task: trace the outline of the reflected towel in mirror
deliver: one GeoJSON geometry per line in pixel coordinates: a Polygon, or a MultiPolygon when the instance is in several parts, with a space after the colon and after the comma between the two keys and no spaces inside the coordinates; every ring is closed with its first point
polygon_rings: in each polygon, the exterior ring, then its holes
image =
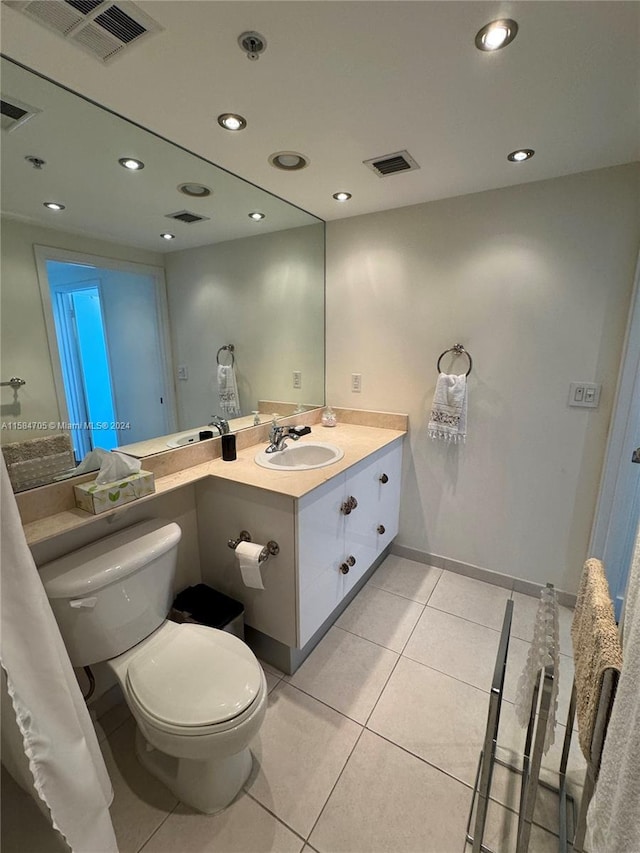
{"type": "Polygon", "coordinates": [[[217,375],[218,391],[221,413],[225,416],[235,417],[241,414],[238,390],[235,373],[235,366],[231,365],[218,365],[217,370],[217,375]]]}

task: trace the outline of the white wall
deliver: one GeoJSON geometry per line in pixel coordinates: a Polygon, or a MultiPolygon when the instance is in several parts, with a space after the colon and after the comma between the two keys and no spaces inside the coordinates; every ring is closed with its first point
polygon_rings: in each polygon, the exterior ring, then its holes
{"type": "MultiPolygon", "coordinates": [[[[57,421],[61,419],[58,410],[33,246],[37,244],[140,263],[163,266],[162,255],[38,226],[2,217],[1,274],[1,361],[2,381],[17,375],[28,382],[18,392],[20,411],[12,411],[13,391],[9,388],[1,388],[1,422],[57,421]]],[[[7,443],[48,434],[42,431],[19,432],[11,430],[0,430],[0,442],[7,443]]]]}
{"type": "MultiPolygon", "coordinates": [[[[633,164],[332,222],[327,225],[327,401],[333,405],[409,412],[410,435],[406,445],[399,545],[542,583],[550,580],[566,591],[575,591],[589,539],[636,262],[640,229],[640,168],[633,164]],[[439,353],[460,341],[475,358],[469,385],[468,441],[464,447],[452,447],[432,442],[425,433],[439,353]],[[568,408],[569,382],[578,380],[603,382],[601,401],[598,410],[568,408]],[[362,373],[362,394],[350,392],[350,376],[362,373]]],[[[466,370],[466,359],[455,363],[455,372],[466,370]]],[[[452,364],[443,359],[443,369],[448,372],[452,364]]]]}
{"type": "Polygon", "coordinates": [[[324,292],[323,266],[324,256],[323,225],[319,224],[170,253],[165,261],[174,366],[187,365],[189,380],[176,382],[179,428],[184,429],[208,422],[213,414],[220,413],[216,380],[216,352],[221,345],[232,343],[236,349],[236,371],[243,414],[257,408],[258,398],[319,404],[324,398],[323,356],[324,348],[323,303],[324,292]],[[292,390],[292,370],[302,371],[302,390],[292,390]]]}

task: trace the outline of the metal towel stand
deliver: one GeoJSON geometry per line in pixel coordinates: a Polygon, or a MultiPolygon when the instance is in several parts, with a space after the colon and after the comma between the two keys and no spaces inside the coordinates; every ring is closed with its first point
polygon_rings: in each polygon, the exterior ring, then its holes
{"type": "Polygon", "coordinates": [[[506,605],[491,689],[486,732],[477,770],[466,834],[466,841],[472,845],[472,853],[494,853],[491,849],[483,844],[494,766],[498,764],[521,776],[516,853],[524,853],[528,851],[537,794],[539,785],[559,795],[559,852],[566,853],[572,833],[569,828],[569,814],[575,827],[575,805],[573,797],[566,792],[566,774],[571,737],[571,731],[568,726],[565,737],[559,772],[559,787],[554,786],[540,779],[540,773],[545,736],[551,703],[552,688],[555,675],[553,665],[549,664],[539,671],[533,693],[521,768],[497,757],[499,723],[509,645],[509,641],[514,602],[510,599],[506,605]],[[470,831],[475,808],[475,822],[472,836],[470,831]]]}

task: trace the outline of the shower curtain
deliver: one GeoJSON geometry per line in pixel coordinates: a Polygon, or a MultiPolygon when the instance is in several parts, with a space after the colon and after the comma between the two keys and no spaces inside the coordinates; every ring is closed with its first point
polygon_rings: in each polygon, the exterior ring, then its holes
{"type": "Polygon", "coordinates": [[[36,792],[48,808],[52,824],[63,835],[73,853],[117,853],[117,845],[108,809],[113,793],[92,723],[25,537],[4,461],[0,458],[1,534],[1,628],[0,659],[36,792]]]}

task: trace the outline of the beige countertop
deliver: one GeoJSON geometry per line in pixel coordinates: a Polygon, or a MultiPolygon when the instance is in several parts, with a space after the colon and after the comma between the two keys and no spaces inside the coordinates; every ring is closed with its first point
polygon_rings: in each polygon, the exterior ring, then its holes
{"type": "Polygon", "coordinates": [[[407,430],[360,425],[349,423],[339,423],[335,428],[324,428],[319,425],[314,425],[312,434],[301,438],[299,444],[308,441],[327,441],[340,447],[344,452],[343,458],[327,467],[303,471],[275,471],[261,467],[254,461],[255,454],[266,447],[264,441],[239,450],[235,462],[225,462],[219,457],[155,479],[155,493],[124,506],[95,516],[80,509],[69,509],[23,524],[28,544],[34,544],[117,513],[121,513],[131,506],[152,500],[162,494],[197,482],[207,477],[228,480],[288,496],[296,500],[331,479],[366,457],[404,435],[407,430]]]}

